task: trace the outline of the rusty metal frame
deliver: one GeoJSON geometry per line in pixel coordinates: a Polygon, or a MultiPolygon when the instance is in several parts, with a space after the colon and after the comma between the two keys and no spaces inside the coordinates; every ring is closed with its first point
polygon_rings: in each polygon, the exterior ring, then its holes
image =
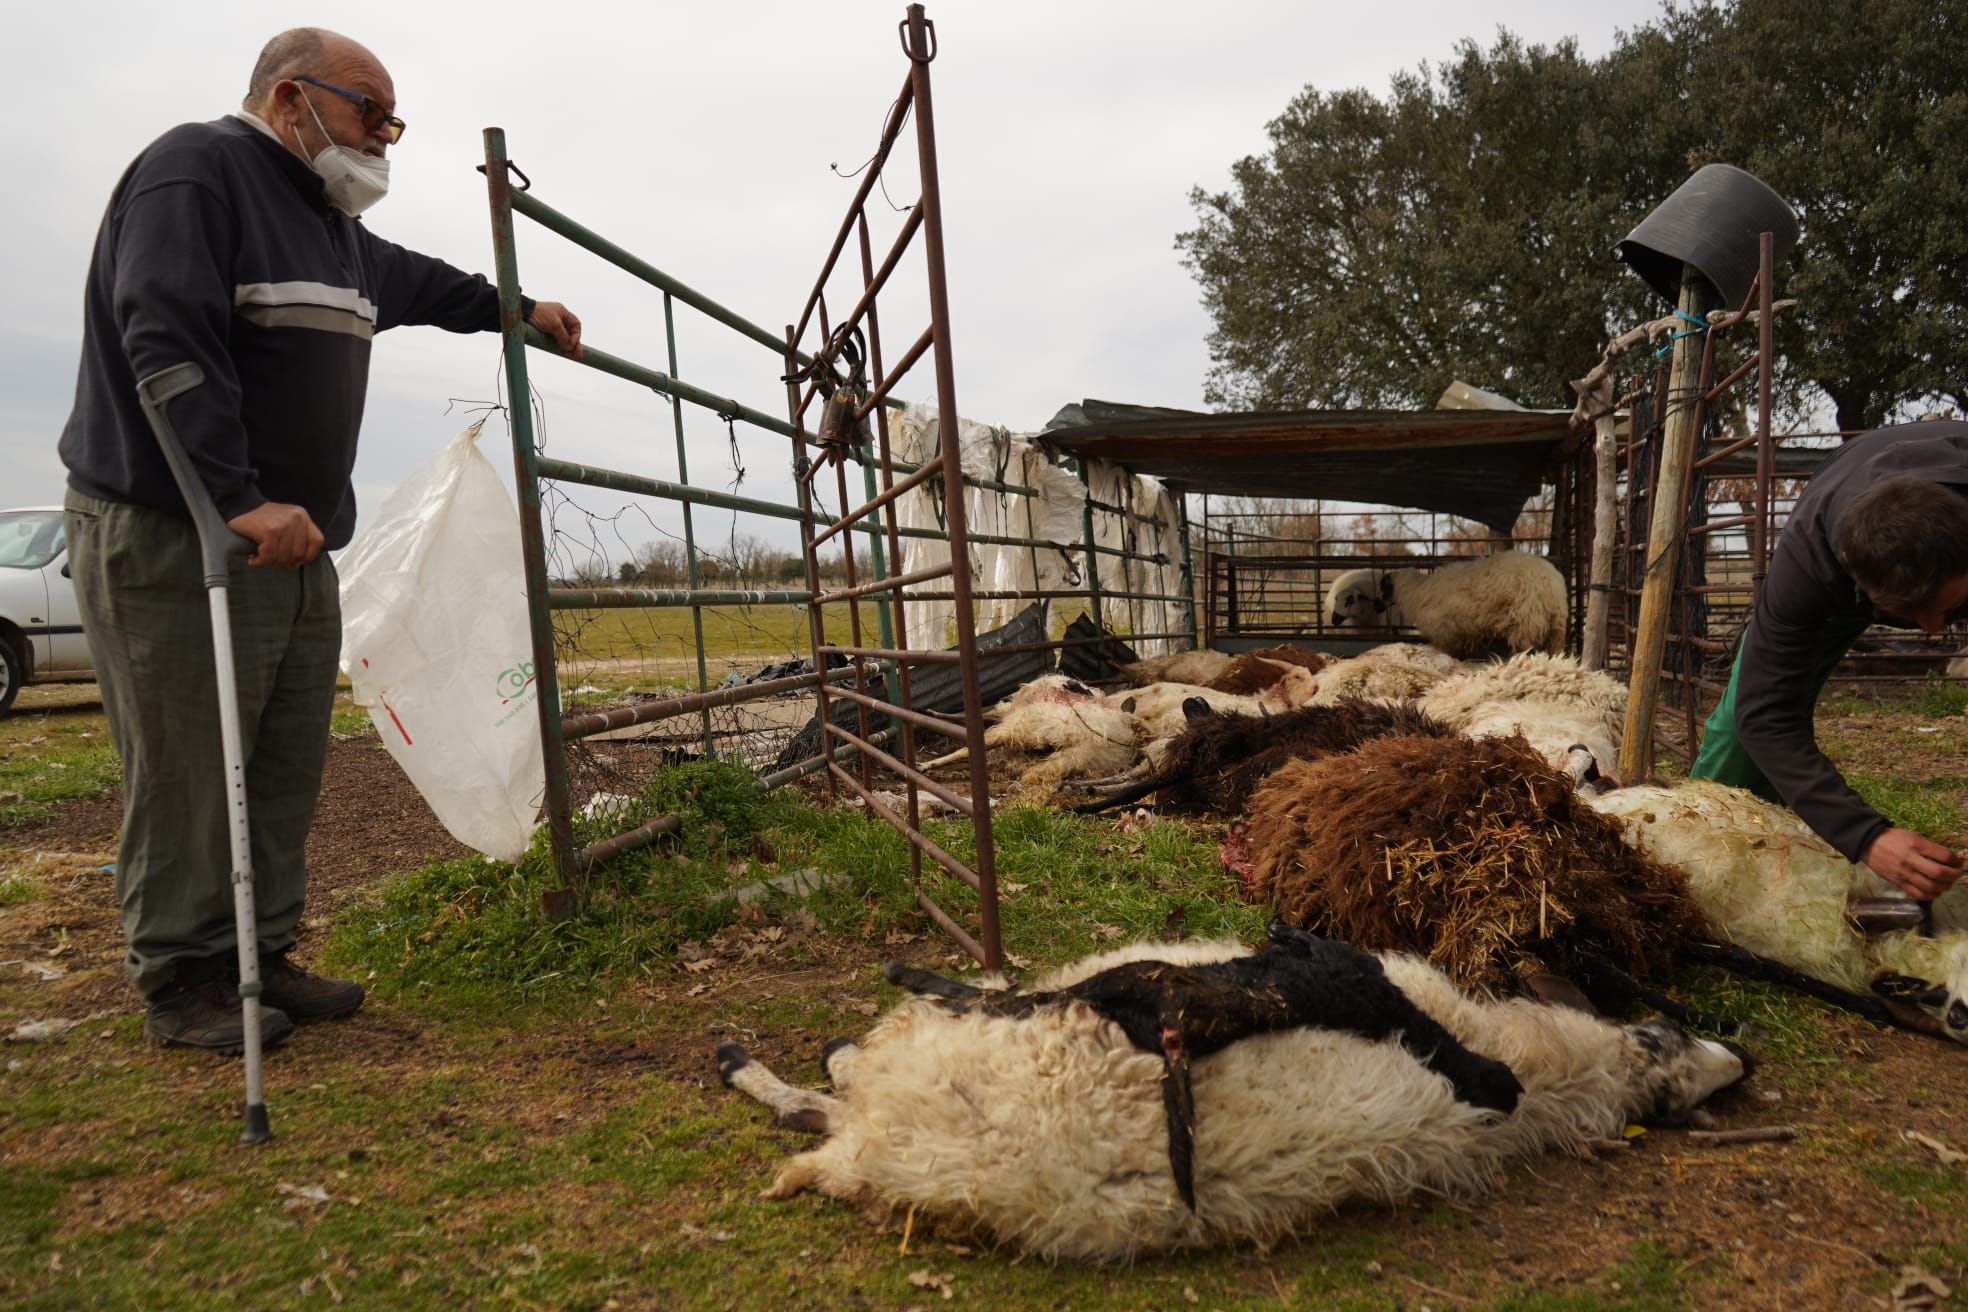
{"type": "Polygon", "coordinates": [[[853,688],[813,685],[821,734],[859,752],[855,771],[827,762],[829,792],[843,785],[908,839],[913,883],[919,907],[988,971],[1000,970],[1003,960],[976,627],[967,527],[930,75],[937,48],[934,26],[915,3],[899,26],[909,71],[870,162],[796,322],[786,330],[785,353],[809,592],[812,646],[817,658],[835,654],[850,661],[853,688]],[[952,493],[943,497],[949,562],[861,583],[856,579],[851,530],[871,515],[879,518],[891,561],[900,560],[899,498],[913,488],[935,485],[952,493]],[[899,477],[879,403],[925,355],[932,361],[938,417],[938,458],[899,477]],[[891,369],[884,367],[879,306],[881,295],[915,238],[921,236],[930,321],[891,369]],[[866,206],[911,116],[921,192],[878,268],[873,260],[866,206]],[[866,333],[870,384],[858,393],[843,441],[823,445],[816,461],[806,460],[807,412],[831,390],[842,344],[857,330],[866,333]],[[954,653],[910,646],[904,601],[930,598],[910,587],[945,579],[954,609],[957,641],[954,653]],[[961,669],[962,716],[949,720],[924,714],[912,702],[912,665],[953,657],[961,669]],[[968,750],[968,795],[946,788],[918,767],[918,735],[923,731],[961,739],[968,750]],[[926,791],[968,817],[976,849],[967,864],[928,836],[922,824],[920,797],[926,791]],[[846,470],[855,430],[873,415],[878,490],[851,508],[846,470]],[[856,301],[839,324],[830,323],[825,290],[851,238],[857,241],[862,273],[856,301]],[[977,897],[977,933],[965,928],[924,882],[924,856],[977,897]],[[892,600],[893,645],[870,646],[864,637],[861,603],[878,594],[892,600]],[[813,487],[827,464],[834,465],[840,515],[822,522],[816,515],[813,487]],[[838,535],[847,585],[829,592],[821,590],[821,549],[838,535]],[[871,763],[902,778],[906,815],[886,804],[874,791],[871,763]],[[870,738],[870,714],[893,717],[899,731],[899,755],[883,751],[870,738]],[[810,327],[818,331],[812,387],[800,388],[800,345],[810,327]],[[829,701],[836,695],[855,703],[856,728],[847,730],[831,719],[829,701]],[[828,638],[828,611],[845,603],[850,643],[828,638]],[[869,690],[885,662],[894,674],[889,696],[878,700],[869,690]]]}

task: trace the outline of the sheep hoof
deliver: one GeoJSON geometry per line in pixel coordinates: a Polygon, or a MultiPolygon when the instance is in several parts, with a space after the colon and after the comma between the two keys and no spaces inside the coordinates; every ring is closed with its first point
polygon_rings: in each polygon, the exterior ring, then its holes
{"type": "Polygon", "coordinates": [[[734,1042],[726,1042],[718,1046],[715,1055],[717,1072],[720,1080],[726,1087],[732,1087],[737,1073],[752,1063],[752,1059],[742,1046],[734,1042]]]}
{"type": "Polygon", "coordinates": [[[855,1040],[845,1037],[837,1036],[826,1041],[821,1050],[821,1062],[823,1069],[828,1069],[835,1054],[844,1048],[850,1048],[855,1046],[855,1040]]]}

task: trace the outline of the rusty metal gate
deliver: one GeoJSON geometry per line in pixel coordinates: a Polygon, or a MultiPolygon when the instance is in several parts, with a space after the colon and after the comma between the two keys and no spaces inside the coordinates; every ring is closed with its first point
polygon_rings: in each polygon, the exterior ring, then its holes
{"type": "Polygon", "coordinates": [[[828,788],[845,785],[907,839],[919,906],[988,970],[998,970],[1002,957],[966,513],[963,487],[930,80],[937,39],[921,5],[911,5],[900,29],[909,71],[860,185],[785,346],[791,407],[797,430],[796,458],[815,662],[843,656],[852,669],[852,687],[814,684],[821,733],[858,751],[854,772],[827,760],[828,788]],[[897,500],[917,487],[955,489],[942,498],[950,561],[863,582],[856,577],[851,531],[862,519],[880,513],[889,560],[902,558],[897,500]],[[911,469],[898,469],[880,404],[926,355],[932,360],[938,421],[937,457],[911,469]],[[921,193],[878,266],[874,263],[866,206],[912,116],[921,193]],[[916,238],[920,235],[930,320],[893,365],[885,370],[879,309],[881,295],[916,238]],[[862,615],[863,600],[885,594],[897,604],[914,597],[953,602],[957,642],[950,651],[931,643],[911,647],[904,604],[891,606],[892,638],[869,644],[862,615]],[[917,710],[911,692],[915,666],[954,661],[962,674],[962,714],[946,720],[917,710]],[[924,733],[958,739],[969,749],[968,795],[942,785],[918,767],[917,743],[924,733]],[[964,862],[924,833],[920,801],[925,790],[970,819],[975,848],[973,862],[964,862]],[[978,933],[964,928],[923,883],[923,856],[971,889],[977,899],[978,933]],[[851,309],[836,323],[830,319],[826,292],[851,237],[858,247],[860,275],[851,309]],[[879,491],[850,508],[847,463],[866,442],[871,415],[879,491]],[[902,812],[876,795],[870,774],[871,761],[901,776],[906,791],[902,812]],[[816,514],[815,484],[831,465],[841,513],[822,524],[816,514]],[[828,592],[821,588],[821,554],[831,541],[841,553],[847,586],[828,592]],[[897,721],[900,748],[893,755],[871,740],[870,723],[877,714],[897,721]],[[821,407],[818,458],[805,459],[806,418],[817,402],[821,407]],[[844,728],[829,715],[829,698],[838,696],[855,703],[855,729],[844,728]],[[846,611],[848,642],[828,637],[829,608],[846,611]],[[885,667],[894,673],[883,697],[872,692],[885,667]],[[815,334],[810,365],[800,365],[802,342],[815,334]],[[947,593],[920,588],[947,579],[947,593]]]}
{"type": "MultiPolygon", "coordinates": [[[[843,779],[867,796],[870,760],[901,774],[909,789],[905,817],[875,797],[872,809],[907,833],[922,906],[977,960],[995,970],[1001,959],[988,793],[982,768],[973,771],[968,797],[925,778],[914,764],[918,732],[955,735],[976,751],[982,736],[974,599],[968,571],[960,567],[896,575],[903,538],[949,542],[951,561],[966,562],[971,541],[1035,550],[1096,552],[1095,546],[1004,534],[967,536],[962,495],[942,495],[946,524],[898,526],[896,503],[914,489],[982,489],[1000,497],[1033,497],[1031,486],[963,475],[953,434],[956,413],[929,87],[935,32],[917,4],[900,25],[908,73],[873,160],[797,323],[775,333],[747,319],[543,202],[510,158],[502,129],[485,130],[485,164],[498,280],[508,421],[511,429],[532,642],[531,668],[544,757],[546,841],[561,886],[542,897],[549,915],[571,914],[596,864],[676,831],[677,817],[663,815],[581,846],[576,843],[568,749],[581,740],[674,721],[696,720],[705,751],[757,737],[748,726],[715,730],[711,718],[744,708],[784,709],[785,698],[811,689],[820,713],[818,752],[759,774],[761,784],[774,788],[826,770],[830,791],[843,779]],[[576,363],[649,390],[667,402],[674,422],[676,477],[659,478],[547,456],[534,421],[527,347],[566,360],[551,341],[521,319],[514,216],[524,217],[661,292],[668,367],[654,369],[589,345],[576,363]],[[545,502],[578,485],[679,504],[689,572],[685,588],[578,586],[553,575],[545,502]],[[689,609],[696,646],[696,692],[595,709],[566,707],[557,644],[557,617],[689,609]],[[798,524],[807,566],[806,587],[740,588],[700,587],[692,507],[798,524]],[[712,687],[704,660],[704,614],[716,607],[806,609],[810,661],[796,672],[712,687]],[[692,484],[686,464],[685,409],[728,426],[779,435],[789,441],[797,489],[793,505],[692,484]],[[764,349],[776,376],[787,377],[788,412],[783,419],[678,377],[677,307],[686,308],[764,349]],[[865,201],[912,116],[924,192],[880,268],[872,263],[865,201]],[[885,373],[876,296],[918,233],[923,238],[931,324],[885,373]],[[893,388],[927,354],[933,359],[941,431],[937,458],[915,467],[891,458],[885,411],[901,407],[893,388]],[[820,443],[804,417],[845,355],[841,345],[863,328],[874,373],[851,402],[855,443],[820,443]],[[966,864],[922,833],[918,791],[926,791],[969,816],[977,854],[966,864]],[[962,713],[946,720],[910,702],[912,670],[945,662],[962,670],[962,713]],[[976,899],[977,930],[967,930],[920,881],[922,853],[969,886],[976,899]],[[906,635],[900,600],[954,601],[957,645],[944,651],[932,635],[906,635]],[[850,237],[858,240],[862,274],[854,307],[840,325],[829,324],[824,292],[850,237]],[[845,510],[849,459],[861,464],[867,504],[822,526],[815,512],[815,484],[829,463],[845,510]],[[846,586],[826,589],[819,553],[837,541],[845,560],[846,586]],[[847,602],[848,642],[828,642],[826,610],[847,602]],[[829,689],[834,697],[858,703],[852,731],[831,722],[829,689]],[[857,538],[870,546],[864,578],[849,543],[857,538]],[[809,326],[818,334],[817,350],[797,349],[809,326]],[[867,716],[876,704],[888,726],[874,731],[867,716]],[[946,577],[944,591],[917,586],[946,577]],[[859,757],[854,775],[840,768],[859,757]]],[[[1090,641],[1068,637],[1021,648],[1048,651],[1090,641]]],[[[1058,589],[1033,595],[1043,600],[1087,595],[1058,589]]]]}

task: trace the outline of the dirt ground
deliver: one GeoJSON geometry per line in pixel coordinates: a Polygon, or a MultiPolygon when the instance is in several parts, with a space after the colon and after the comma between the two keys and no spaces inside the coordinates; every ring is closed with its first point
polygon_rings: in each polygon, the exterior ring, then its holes
{"type": "MultiPolygon", "coordinates": [[[[1319,1250],[1368,1233],[1393,1236],[1402,1264],[1380,1276],[1397,1306],[1476,1306],[1483,1291],[1522,1285],[1619,1301],[1618,1271],[1644,1241],[1672,1271],[1701,1270],[1717,1306],[1753,1308],[1886,1308],[1906,1255],[1964,1244],[1966,1167],[1946,1166],[1905,1131],[1968,1149],[1968,1054],[1939,1041],[1883,1031],[1826,1011],[1821,1023],[1839,1079],[1771,1066],[1713,1110],[1722,1127],[1788,1124],[1800,1131],[1795,1142],[1707,1148],[1660,1129],[1599,1157],[1539,1159],[1493,1198],[1465,1209],[1348,1209],[1304,1243],[1243,1257],[1238,1269],[1254,1294],[1292,1284],[1319,1250]],[[1896,1178],[1928,1179],[1939,1170],[1942,1188],[1895,1186],[1896,1178]]],[[[71,804],[5,835],[5,843],[37,868],[47,895],[0,912],[0,962],[41,962],[64,972],[35,994],[49,1015],[133,1014],[139,1005],[120,974],[121,944],[107,864],[112,861],[121,800],[114,796],[71,804]]],[[[358,890],[427,858],[462,855],[379,744],[359,739],[333,743],[309,856],[314,876],[306,926],[314,934],[358,890]]],[[[682,1018],[623,1044],[564,1027],[500,1058],[514,1095],[508,1108],[457,1108],[456,1117],[545,1115],[577,1098],[588,1114],[628,1105],[643,1080],[662,1077],[700,1088],[706,1104],[732,1097],[704,1077],[717,1036],[682,1018]]],[[[286,1084],[348,1063],[400,1070],[406,1078],[456,1059],[437,1042],[410,1044],[423,1028],[416,1016],[377,1002],[281,1056],[286,1084]]],[[[898,955],[896,944],[841,941],[815,967],[777,976],[762,971],[720,971],[721,988],[792,997],[822,994],[873,998],[870,962],[898,955]]],[[[171,1207],[161,1175],[156,1198],[123,1188],[70,1197],[64,1227],[109,1222],[89,1210],[112,1206],[128,1216],[171,1207]]],[[[236,1070],[128,1044],[123,1059],[170,1064],[192,1083],[187,1095],[209,1103],[237,1080],[236,1070]]],[[[766,1061],[809,1059],[823,1036],[796,1031],[756,1035],[751,1046],[766,1061]]],[[[55,1159],[74,1149],[58,1124],[11,1143],[9,1156],[55,1159]]],[[[660,975],[629,987],[656,1003],[683,997],[689,979],[660,975]]],[[[1937,753],[1937,773],[1968,771],[1968,735],[1937,753]]],[[[1965,1273],[1936,1264],[1932,1273],[1958,1287],[1965,1273]]]]}

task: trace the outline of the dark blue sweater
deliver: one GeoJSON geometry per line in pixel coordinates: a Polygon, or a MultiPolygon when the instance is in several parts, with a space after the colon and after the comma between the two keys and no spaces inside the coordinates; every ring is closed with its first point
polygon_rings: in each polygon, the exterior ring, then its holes
{"type": "Polygon", "coordinates": [[[99,498],[184,513],[184,505],[137,401],[136,381],[185,360],[202,366],[206,383],[171,404],[171,419],[221,512],[230,519],[268,501],[295,503],[308,510],[332,550],[349,542],[357,516],[352,481],[373,334],[401,324],[432,324],[458,333],[497,329],[497,292],[486,280],[383,240],[325,202],[321,181],[307,165],[247,121],[230,118],[173,128],[142,152],[118,182],[100,228],[86,285],[83,344],[74,407],[58,446],[73,488],[99,498]]]}

